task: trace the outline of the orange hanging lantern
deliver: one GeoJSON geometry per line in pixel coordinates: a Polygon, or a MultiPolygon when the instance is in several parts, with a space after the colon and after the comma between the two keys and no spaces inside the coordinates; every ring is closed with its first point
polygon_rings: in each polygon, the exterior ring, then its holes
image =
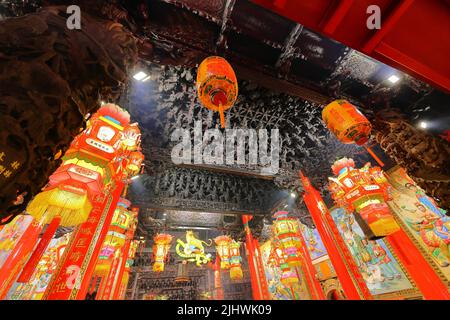
{"type": "Polygon", "coordinates": [[[322,117],[327,126],[330,130],[342,143],[347,144],[355,143],[359,145],[365,144],[369,138],[371,130],[371,124],[363,114],[354,106],[345,100],[335,100],[324,108],[322,112],[322,117]]]}
{"type": "Polygon", "coordinates": [[[330,182],[329,187],[333,200],[340,206],[347,209],[348,212],[354,212],[356,220],[365,234],[370,239],[377,239],[391,234],[397,232],[400,228],[391,213],[386,201],[390,199],[389,192],[389,185],[380,167],[370,167],[370,162],[360,169],[356,169],[353,159],[343,158],[338,160],[333,164],[332,169],[335,176],[329,178],[330,182]]]}
{"type": "MultiPolygon", "coordinates": [[[[335,100],[324,108],[322,112],[322,118],[328,128],[342,143],[347,144],[355,143],[358,145],[364,145],[369,139],[372,127],[371,124],[365,116],[354,106],[345,100],[335,100]]],[[[384,164],[368,146],[364,146],[368,152],[377,162],[382,168],[384,164]]]]}
{"type": "Polygon", "coordinates": [[[230,267],[230,245],[232,241],[232,240],[229,236],[223,235],[215,238],[214,240],[216,244],[216,251],[220,258],[220,268],[223,269],[229,269],[230,267]]]}
{"type": "Polygon", "coordinates": [[[155,263],[154,261],[153,270],[155,272],[163,272],[164,270],[165,263],[167,259],[173,237],[171,235],[167,234],[157,234],[154,238],[153,252],[155,263]]]}
{"type": "Polygon", "coordinates": [[[238,87],[236,75],[232,67],[224,58],[216,56],[211,56],[202,61],[202,62],[198,68],[197,77],[197,84],[198,94],[200,101],[206,108],[220,113],[221,128],[225,128],[225,119],[224,112],[233,106],[238,96],[238,87]]]}

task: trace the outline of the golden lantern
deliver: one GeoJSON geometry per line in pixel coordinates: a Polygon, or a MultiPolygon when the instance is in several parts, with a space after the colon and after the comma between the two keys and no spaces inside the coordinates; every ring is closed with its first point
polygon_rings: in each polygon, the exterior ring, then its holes
{"type": "Polygon", "coordinates": [[[30,202],[26,210],[32,216],[43,225],[49,223],[57,216],[61,216],[61,220],[60,224],[65,227],[76,226],[86,221],[92,208],[92,205],[89,199],[87,190],[81,187],[77,187],[73,185],[58,185],[40,193],[30,202]]]}
{"type": "Polygon", "coordinates": [[[197,88],[200,101],[206,108],[220,113],[220,120],[222,128],[225,128],[225,119],[224,112],[233,106],[238,96],[238,88],[237,79],[233,69],[229,63],[224,58],[216,56],[212,56],[203,60],[201,64],[199,65],[197,73],[197,88]]]}
{"type": "Polygon", "coordinates": [[[230,267],[230,245],[232,241],[232,240],[229,236],[223,235],[215,238],[214,240],[216,244],[216,249],[218,256],[219,254],[221,264],[220,265],[221,269],[229,269],[230,267]]]}
{"type": "Polygon", "coordinates": [[[295,267],[301,265],[301,260],[299,254],[299,249],[301,245],[298,220],[292,217],[288,217],[288,211],[280,211],[274,214],[275,219],[273,226],[274,234],[280,244],[280,246],[286,255],[287,257],[287,262],[290,267],[295,267]]]}
{"type": "Polygon", "coordinates": [[[141,168],[142,164],[144,160],[144,155],[139,151],[132,151],[128,157],[128,163],[126,167],[126,169],[128,176],[134,176],[138,174],[141,168]]]}
{"type": "Polygon", "coordinates": [[[173,237],[168,234],[158,234],[154,237],[153,254],[155,261],[153,267],[153,272],[163,272],[164,270],[165,263],[167,259],[171,244],[173,237]]]}
{"type": "Polygon", "coordinates": [[[141,134],[140,130],[137,123],[133,123],[125,127],[122,132],[122,144],[124,149],[132,151],[136,150],[138,147],[140,142],[141,134]]]}
{"type": "Polygon", "coordinates": [[[236,281],[241,280],[243,277],[243,272],[241,266],[242,258],[240,255],[240,243],[233,240],[230,245],[230,253],[231,257],[230,260],[230,276],[231,280],[236,281]]]}

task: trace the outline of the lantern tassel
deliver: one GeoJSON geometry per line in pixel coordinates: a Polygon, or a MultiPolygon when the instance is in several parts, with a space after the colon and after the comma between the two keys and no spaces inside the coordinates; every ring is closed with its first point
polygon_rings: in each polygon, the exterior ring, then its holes
{"type": "Polygon", "coordinates": [[[371,148],[365,145],[364,146],[367,151],[377,162],[380,166],[380,167],[384,167],[384,163],[379,158],[371,149],[371,148]]]}
{"type": "Polygon", "coordinates": [[[221,126],[222,128],[226,128],[225,118],[224,111],[222,104],[220,102],[219,106],[219,110],[221,126]]]}

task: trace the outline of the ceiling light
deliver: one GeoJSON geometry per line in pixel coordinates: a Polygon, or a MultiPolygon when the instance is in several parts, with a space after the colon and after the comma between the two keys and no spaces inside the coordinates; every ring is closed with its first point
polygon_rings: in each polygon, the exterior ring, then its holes
{"type": "Polygon", "coordinates": [[[143,80],[145,78],[149,76],[145,73],[146,72],[140,71],[134,75],[133,78],[139,81],[143,80]]]}
{"type": "Polygon", "coordinates": [[[429,126],[428,125],[427,122],[423,121],[422,120],[419,124],[420,128],[425,129],[429,126]]]}
{"type": "Polygon", "coordinates": [[[392,75],[388,78],[388,82],[389,81],[394,84],[398,82],[400,79],[401,78],[396,75],[392,75]]]}
{"type": "Polygon", "coordinates": [[[134,176],[130,179],[133,180],[134,180],[140,177],[141,176],[137,175],[135,176],[134,176]]]}
{"type": "Polygon", "coordinates": [[[297,195],[293,192],[291,192],[290,196],[293,198],[297,197],[295,196],[297,195]]]}
{"type": "Polygon", "coordinates": [[[144,82],[145,82],[151,78],[151,76],[148,76],[141,81],[144,82]]]}

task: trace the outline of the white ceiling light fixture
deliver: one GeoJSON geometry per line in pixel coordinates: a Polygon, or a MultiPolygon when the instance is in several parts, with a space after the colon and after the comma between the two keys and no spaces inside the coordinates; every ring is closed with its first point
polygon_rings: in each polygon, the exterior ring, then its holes
{"type": "Polygon", "coordinates": [[[135,180],[139,178],[141,176],[137,175],[135,177],[134,175],[131,179],[131,180],[135,180]]]}
{"type": "Polygon", "coordinates": [[[428,127],[428,123],[426,121],[422,121],[419,123],[419,127],[423,129],[426,129],[428,127]]]}
{"type": "Polygon", "coordinates": [[[290,196],[293,198],[297,197],[295,196],[297,195],[293,192],[291,192],[290,196]]]}
{"type": "Polygon", "coordinates": [[[133,77],[135,79],[139,81],[140,81],[148,77],[148,76],[145,72],[141,71],[137,72],[133,77]]]}
{"type": "Polygon", "coordinates": [[[398,82],[400,79],[401,78],[396,75],[392,75],[388,78],[388,82],[389,81],[394,84],[398,82]]]}

